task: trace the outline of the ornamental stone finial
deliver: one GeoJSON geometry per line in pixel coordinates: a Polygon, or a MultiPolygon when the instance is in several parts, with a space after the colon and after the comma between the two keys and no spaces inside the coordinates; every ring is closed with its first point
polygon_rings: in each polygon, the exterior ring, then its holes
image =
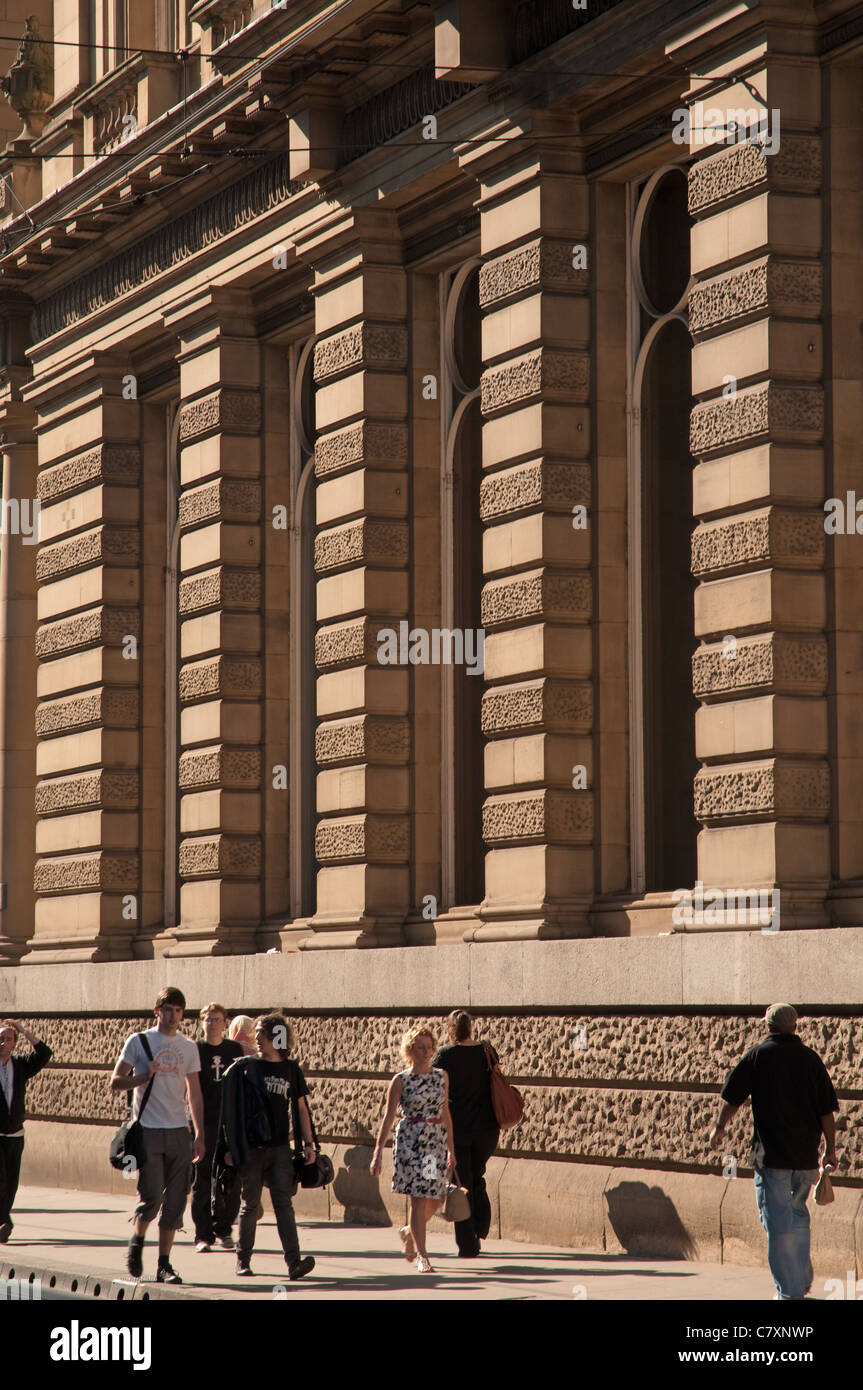
{"type": "Polygon", "coordinates": [[[33,140],[39,137],[45,123],[47,110],[53,99],[53,63],[50,45],[41,40],[39,18],[32,15],[26,19],[25,32],[19,42],[16,57],[8,74],[0,80],[0,87],[12,107],[24,121],[22,139],[33,140]]]}

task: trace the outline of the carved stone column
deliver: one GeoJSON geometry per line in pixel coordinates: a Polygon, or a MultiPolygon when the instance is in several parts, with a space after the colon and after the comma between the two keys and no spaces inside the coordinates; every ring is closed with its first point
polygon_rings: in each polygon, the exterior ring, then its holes
{"type": "Polygon", "coordinates": [[[410,906],[408,780],[410,666],[379,664],[377,633],[407,617],[409,600],[407,503],[408,411],[406,280],[394,214],[371,210],[343,215],[298,245],[298,253],[315,268],[316,330],[314,371],[316,384],[317,619],[316,662],[318,672],[316,757],[318,762],[317,907],[304,948],[386,945],[403,941],[402,925],[410,906]]]}
{"type": "MultiPolygon", "coordinates": [[[[747,85],[731,80],[698,92],[704,106],[692,108],[690,198],[693,287],[689,303],[693,336],[691,450],[695,457],[692,571],[701,582],[695,595],[695,631],[701,643],[693,658],[694,690],[703,703],[696,720],[696,751],[703,764],[695,780],[695,815],[703,826],[698,839],[698,876],[706,889],[782,891],[777,924],[784,928],[826,924],[825,897],[830,871],[830,768],[827,760],[826,637],[822,348],[822,165],[820,68],[805,15],[785,54],[765,34],[747,48],[747,85]],[[728,129],[740,109],[766,110],[767,127],[761,134],[728,129]],[[706,124],[716,124],[722,143],[704,145],[706,124]],[[762,70],[751,72],[752,55],[761,49],[762,70]]],[[[704,35],[682,57],[698,50],[698,71],[705,71],[704,35]]],[[[759,918],[753,912],[749,925],[768,925],[770,901],[759,918]]]]}
{"type": "Polygon", "coordinates": [[[38,594],[36,731],[37,735],[36,930],[25,962],[129,959],[139,920],[139,646],[140,641],[139,408],[128,360],[110,354],[89,352],[82,361],[36,380],[23,393],[39,412],[39,455],[40,541],[36,562],[38,594]]]}
{"type": "Polygon", "coordinates": [[[483,480],[480,503],[485,524],[483,622],[486,630],[483,728],[488,737],[483,833],[486,844],[486,896],[480,911],[482,923],[465,933],[473,941],[588,935],[588,912],[594,893],[592,577],[590,567],[590,413],[589,302],[586,296],[589,233],[588,186],[564,126],[552,121],[545,145],[546,117],[533,119],[535,142],[503,157],[507,143],[462,159],[480,178],[483,334],[483,480]]]}
{"type": "Polygon", "coordinates": [[[261,913],[262,658],[261,653],[261,440],[260,356],[253,315],[242,292],[204,290],[166,316],[166,326],[180,335],[180,448],[179,657],[180,922],[156,947],[167,955],[243,954],[253,951],[261,913]]]}
{"type": "Polygon", "coordinates": [[[29,368],[12,366],[0,372],[0,452],[2,456],[2,501],[4,530],[0,543],[0,964],[17,964],[34,932],[35,892],[34,894],[36,747],[33,713],[36,702],[36,534],[11,529],[14,516],[23,517],[29,529],[39,517],[35,511],[37,462],[34,410],[20,402],[19,387],[29,375],[29,368]]]}

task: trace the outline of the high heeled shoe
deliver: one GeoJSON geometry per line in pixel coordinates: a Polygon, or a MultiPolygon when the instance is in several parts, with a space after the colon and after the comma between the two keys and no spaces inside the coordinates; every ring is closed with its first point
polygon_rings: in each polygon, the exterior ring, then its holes
{"type": "Polygon", "coordinates": [[[416,1261],[417,1270],[421,1273],[433,1273],[435,1272],[427,1257],[418,1255],[416,1261]]]}
{"type": "Polygon", "coordinates": [[[403,1250],[405,1257],[408,1262],[413,1262],[416,1257],[416,1252],[409,1226],[403,1226],[399,1231],[399,1236],[403,1246],[403,1250]]]}

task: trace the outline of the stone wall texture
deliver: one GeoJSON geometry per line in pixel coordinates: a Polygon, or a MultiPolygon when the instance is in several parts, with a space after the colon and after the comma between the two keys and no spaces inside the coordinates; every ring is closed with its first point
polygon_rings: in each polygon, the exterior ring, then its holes
{"type": "MultiPolygon", "coordinates": [[[[706,1135],[717,1114],[717,1094],[734,1062],[764,1035],[760,1017],[710,1013],[600,1014],[573,1011],[550,1014],[488,1013],[477,1021],[477,1036],[491,1040],[500,1053],[504,1074],[518,1085],[526,1099],[523,1122],[501,1135],[500,1154],[515,1157],[545,1157],[575,1162],[607,1160],[644,1167],[677,1168],[707,1174],[721,1171],[721,1156],[707,1151],[706,1135]]],[[[318,1132],[327,1143],[371,1143],[382,1115],[388,1079],[401,1068],[400,1036],[414,1023],[425,1022],[443,1043],[445,1026],[440,1015],[307,1013],[292,1015],[294,1050],[308,1076],[318,1132]]],[[[29,1085],[28,1104],[31,1119],[113,1125],[123,1116],[124,1101],[111,1095],[107,1081],[125,1038],[151,1023],[146,1015],[125,1014],[108,1017],[33,1017],[26,1024],[54,1049],[52,1063],[29,1085]]],[[[840,1100],[838,1176],[863,1181],[863,1092],[859,1062],[863,1047],[863,1017],[801,1017],[800,1037],[824,1059],[840,1100]]],[[[746,1171],[751,1130],[749,1108],[742,1107],[729,1131],[728,1150],[746,1171]]],[[[182,1027],[188,1037],[200,1036],[192,1017],[182,1027]]],[[[258,1011],[257,1005],[228,1006],[229,1013],[258,1011]]]]}

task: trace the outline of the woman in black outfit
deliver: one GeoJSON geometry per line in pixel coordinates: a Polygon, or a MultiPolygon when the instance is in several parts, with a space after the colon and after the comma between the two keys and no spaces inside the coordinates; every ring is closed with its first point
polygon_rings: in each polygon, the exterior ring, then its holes
{"type": "MultiPolygon", "coordinates": [[[[472,1017],[463,1010],[455,1010],[446,1018],[450,1044],[440,1048],[431,1065],[443,1069],[449,1074],[449,1099],[454,1131],[454,1152],[460,1184],[468,1190],[472,1215],[467,1220],[454,1223],[459,1255],[466,1258],[480,1254],[480,1242],[488,1236],[491,1219],[491,1209],[484,1179],[486,1165],[499,1140],[499,1129],[492,1106],[489,1068],[485,1045],[472,1038],[472,1017]]],[[[498,1060],[497,1053],[491,1048],[494,1061],[498,1060]]]]}

